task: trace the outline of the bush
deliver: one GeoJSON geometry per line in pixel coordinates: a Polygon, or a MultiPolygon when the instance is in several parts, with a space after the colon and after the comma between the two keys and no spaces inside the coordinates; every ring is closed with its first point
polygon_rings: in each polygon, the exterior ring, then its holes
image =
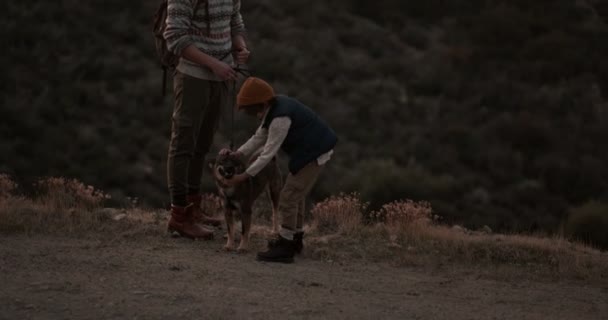
{"type": "Polygon", "coordinates": [[[608,204],[592,201],[579,207],[572,209],[563,229],[568,236],[603,249],[608,251],[608,204]]]}
{"type": "Polygon", "coordinates": [[[436,175],[431,172],[421,165],[414,163],[404,166],[399,165],[394,159],[376,159],[374,160],[362,161],[352,170],[353,175],[346,178],[342,187],[349,191],[357,191],[365,201],[369,201],[372,210],[377,210],[384,204],[401,199],[406,198],[416,200],[429,199],[431,200],[448,197],[452,194],[457,185],[457,181],[454,177],[447,175],[436,175]]]}
{"type": "Polygon", "coordinates": [[[399,200],[383,205],[381,209],[371,214],[378,220],[383,221],[392,243],[396,243],[399,236],[408,232],[415,232],[415,228],[422,226],[429,225],[435,218],[432,213],[432,209],[430,203],[423,201],[419,202],[415,202],[411,200],[399,200]]]}
{"type": "Polygon", "coordinates": [[[332,196],[314,205],[311,211],[313,218],[313,227],[323,233],[336,233],[349,234],[361,227],[363,214],[366,211],[368,204],[360,201],[358,193],[342,194],[336,196],[332,196]]]}
{"type": "Polygon", "coordinates": [[[109,196],[91,186],[86,185],[75,179],[55,178],[46,178],[37,182],[36,186],[39,190],[38,198],[32,199],[21,196],[15,194],[16,184],[6,175],[0,174],[0,232],[15,233],[43,233],[80,234],[95,230],[99,230],[104,227],[103,223],[112,217],[114,213],[110,214],[108,210],[103,209],[103,203],[109,196]]]}
{"type": "Polygon", "coordinates": [[[90,185],[86,185],[75,179],[71,179],[51,177],[44,179],[38,181],[37,186],[41,192],[38,200],[48,206],[55,209],[67,209],[78,208],[90,210],[102,207],[103,201],[110,198],[110,196],[90,185]]]}
{"type": "Polygon", "coordinates": [[[204,219],[203,215],[212,216],[216,216],[223,213],[223,200],[220,196],[210,193],[204,193],[201,198],[201,202],[199,204],[200,211],[197,211],[195,218],[196,221],[203,221],[204,219]]]}
{"type": "Polygon", "coordinates": [[[0,174],[0,199],[6,199],[8,198],[14,193],[16,188],[17,188],[17,184],[11,179],[11,177],[5,174],[0,174]]]}

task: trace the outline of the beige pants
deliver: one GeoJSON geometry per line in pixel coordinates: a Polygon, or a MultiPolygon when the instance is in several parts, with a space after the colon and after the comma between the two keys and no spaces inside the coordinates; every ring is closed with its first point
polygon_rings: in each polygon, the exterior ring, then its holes
{"type": "Polygon", "coordinates": [[[278,209],[282,220],[280,234],[285,238],[292,239],[294,232],[302,228],[305,209],[305,200],[315,183],[323,167],[318,165],[316,161],[313,161],[300,170],[296,175],[289,174],[280,195],[279,205],[278,209]]]}

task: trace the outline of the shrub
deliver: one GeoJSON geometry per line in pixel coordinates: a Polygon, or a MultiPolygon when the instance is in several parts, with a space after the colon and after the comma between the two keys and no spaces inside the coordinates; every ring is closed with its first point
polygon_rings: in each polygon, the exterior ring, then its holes
{"type": "Polygon", "coordinates": [[[570,214],[564,226],[565,235],[580,240],[608,251],[608,204],[592,201],[571,210],[570,214]]]}
{"type": "MultiPolygon", "coordinates": [[[[222,198],[214,194],[206,193],[202,195],[200,207],[201,207],[201,212],[207,215],[213,216],[221,212],[223,207],[222,198]]],[[[202,220],[202,217],[196,217],[197,220],[202,220]]]]}
{"type": "Polygon", "coordinates": [[[7,175],[0,175],[0,225],[0,232],[50,233],[73,234],[95,230],[99,230],[104,227],[103,223],[114,215],[103,209],[102,202],[110,197],[91,186],[86,185],[76,180],[71,180],[63,178],[46,178],[37,182],[36,186],[39,190],[39,194],[36,200],[14,195],[14,191],[17,186],[7,175]]]}
{"type": "Polygon", "coordinates": [[[9,197],[13,194],[16,189],[18,185],[13,181],[9,175],[5,174],[0,174],[0,199],[5,199],[9,197]]]}
{"type": "Polygon", "coordinates": [[[51,177],[39,180],[36,185],[41,191],[38,201],[43,204],[55,209],[71,209],[76,208],[89,210],[101,207],[103,201],[110,198],[110,196],[90,185],[86,185],[75,179],[71,179],[51,177]]]}
{"type": "Polygon", "coordinates": [[[419,200],[425,199],[432,201],[451,196],[457,186],[458,182],[455,178],[449,175],[436,175],[422,165],[413,163],[403,167],[392,158],[360,161],[352,171],[354,174],[347,176],[342,184],[344,190],[360,192],[362,199],[370,202],[371,210],[377,210],[384,204],[404,198],[419,200]]]}
{"type": "Polygon", "coordinates": [[[159,235],[164,233],[164,228],[159,228],[159,224],[164,226],[166,215],[163,211],[151,211],[138,208],[138,198],[130,198],[130,209],[103,208],[102,203],[110,197],[103,192],[76,180],[71,180],[63,178],[48,178],[38,181],[35,185],[39,190],[39,195],[34,199],[20,195],[16,195],[14,191],[17,186],[7,175],[0,174],[0,234],[12,234],[16,233],[35,234],[54,234],[64,236],[88,236],[100,234],[127,236],[150,234],[159,235]]]}
{"type": "Polygon", "coordinates": [[[428,225],[436,218],[433,214],[430,203],[424,201],[416,202],[408,199],[396,201],[383,205],[381,209],[372,213],[372,217],[375,217],[378,221],[383,221],[392,243],[396,242],[399,236],[412,231],[417,227],[428,225]]]}
{"type": "Polygon", "coordinates": [[[337,196],[332,196],[314,205],[311,211],[313,218],[313,228],[323,233],[341,233],[346,234],[351,233],[360,227],[363,215],[369,205],[361,201],[357,193],[341,194],[337,196]]]}

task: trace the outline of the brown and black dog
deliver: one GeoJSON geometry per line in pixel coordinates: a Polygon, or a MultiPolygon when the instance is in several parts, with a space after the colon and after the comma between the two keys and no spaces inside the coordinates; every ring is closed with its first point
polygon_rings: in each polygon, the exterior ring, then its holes
{"type": "MultiPolygon", "coordinates": [[[[227,242],[223,249],[231,251],[234,250],[234,211],[240,212],[242,227],[241,239],[237,251],[242,252],[247,251],[249,240],[252,221],[252,207],[255,201],[263,191],[267,190],[272,206],[272,214],[273,232],[278,232],[278,220],[277,213],[280,191],[282,187],[282,179],[278,164],[275,158],[261,171],[255,176],[240,184],[235,187],[226,186],[222,181],[230,178],[245,171],[247,167],[245,162],[238,156],[234,154],[228,154],[224,155],[220,155],[214,160],[209,163],[219,194],[224,200],[223,206],[227,228],[227,242]]],[[[252,163],[257,157],[257,155],[250,159],[249,163],[252,163]]]]}

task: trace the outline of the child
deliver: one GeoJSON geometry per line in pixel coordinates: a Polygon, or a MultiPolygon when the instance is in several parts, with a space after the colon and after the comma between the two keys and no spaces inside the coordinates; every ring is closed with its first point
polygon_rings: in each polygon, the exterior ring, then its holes
{"type": "Polygon", "coordinates": [[[337,137],[333,130],[309,108],[296,99],[281,95],[275,95],[273,88],[266,82],[258,78],[250,77],[244,83],[237,97],[237,107],[248,115],[257,117],[262,123],[254,135],[235,152],[240,156],[249,157],[263,145],[263,152],[248,168],[244,173],[235,176],[225,182],[230,185],[242,183],[262,170],[281,148],[289,157],[289,174],[280,195],[279,206],[279,213],[282,219],[281,228],[277,239],[269,242],[267,251],[258,253],[257,258],[262,261],[292,263],[294,254],[302,250],[304,202],[323,167],[330,159],[337,141],[337,137]]]}

